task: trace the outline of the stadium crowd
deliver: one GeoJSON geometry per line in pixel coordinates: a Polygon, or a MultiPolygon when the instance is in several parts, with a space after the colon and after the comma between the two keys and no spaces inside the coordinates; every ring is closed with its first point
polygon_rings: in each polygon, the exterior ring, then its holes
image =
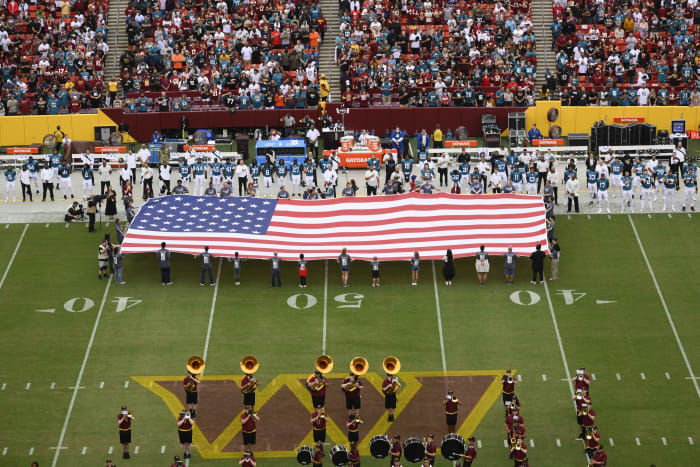
{"type": "Polygon", "coordinates": [[[340,33],[336,40],[335,57],[339,65],[342,101],[345,106],[394,105],[423,107],[454,106],[534,106],[534,86],[536,70],[535,36],[530,18],[530,2],[526,0],[519,2],[465,2],[443,1],[366,2],[341,0],[340,5],[340,33]]]}
{"type": "Polygon", "coordinates": [[[552,47],[556,52],[556,71],[546,70],[547,88],[552,93],[558,84],[562,88],[561,101],[565,105],[700,105],[700,92],[697,88],[700,72],[697,47],[698,33],[693,23],[699,12],[696,0],[685,2],[676,0],[645,2],[590,2],[555,0],[553,7],[554,21],[551,26],[553,39],[552,47]]]}

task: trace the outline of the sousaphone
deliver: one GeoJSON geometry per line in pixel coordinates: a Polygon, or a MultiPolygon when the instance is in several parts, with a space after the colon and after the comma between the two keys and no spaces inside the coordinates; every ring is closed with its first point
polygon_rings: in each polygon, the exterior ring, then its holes
{"type": "Polygon", "coordinates": [[[322,355],[317,358],[315,363],[315,367],[320,373],[325,374],[330,373],[332,370],[334,365],[333,360],[330,356],[326,355],[322,355]]]}
{"type": "Polygon", "coordinates": [[[398,358],[394,356],[387,356],[383,361],[383,368],[385,372],[389,375],[395,375],[399,372],[401,368],[401,364],[398,358]]]}
{"type": "Polygon", "coordinates": [[[241,359],[240,366],[241,369],[244,373],[249,375],[255,373],[258,369],[260,365],[256,357],[252,356],[246,356],[241,359]]]}
{"type": "Polygon", "coordinates": [[[361,357],[356,357],[351,360],[350,365],[350,371],[357,376],[361,376],[368,372],[369,367],[369,363],[365,358],[361,357]]]}
{"type": "Polygon", "coordinates": [[[203,358],[199,356],[193,356],[188,359],[186,363],[186,367],[189,373],[196,375],[202,373],[205,367],[205,363],[203,358]]]}

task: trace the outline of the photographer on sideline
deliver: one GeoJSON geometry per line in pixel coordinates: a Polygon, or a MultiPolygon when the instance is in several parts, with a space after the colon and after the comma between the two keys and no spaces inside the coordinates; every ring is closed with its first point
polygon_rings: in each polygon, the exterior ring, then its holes
{"type": "Polygon", "coordinates": [[[85,213],[83,209],[83,205],[78,203],[77,201],[74,201],[72,205],[68,210],[64,218],[65,222],[70,222],[74,220],[84,220],[84,215],[85,213]]]}

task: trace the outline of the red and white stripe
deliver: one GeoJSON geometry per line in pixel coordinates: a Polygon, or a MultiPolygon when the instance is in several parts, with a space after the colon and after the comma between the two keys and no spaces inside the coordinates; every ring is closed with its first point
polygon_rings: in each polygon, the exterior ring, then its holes
{"type": "Polygon", "coordinates": [[[241,256],[251,258],[269,258],[275,250],[281,258],[289,260],[298,258],[299,253],[304,253],[306,260],[336,258],[344,247],[353,259],[370,260],[375,256],[380,260],[409,260],[417,250],[422,259],[438,259],[443,257],[447,249],[451,249],[455,257],[475,256],[482,244],[491,255],[505,253],[509,245],[517,255],[529,255],[539,243],[547,250],[545,210],[541,197],[528,195],[483,195],[419,194],[413,193],[389,196],[345,198],[312,201],[302,200],[279,200],[266,235],[254,235],[218,233],[167,233],[130,229],[123,244],[123,253],[151,252],[158,250],[162,241],[167,242],[168,250],[190,254],[199,253],[206,244],[214,256],[232,256],[236,251],[241,256]]]}

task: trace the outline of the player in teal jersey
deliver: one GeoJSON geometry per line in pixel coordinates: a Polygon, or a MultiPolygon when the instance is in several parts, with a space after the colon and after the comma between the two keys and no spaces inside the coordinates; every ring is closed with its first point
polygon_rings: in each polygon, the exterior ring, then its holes
{"type": "Polygon", "coordinates": [[[511,168],[510,175],[510,180],[512,183],[514,189],[514,193],[518,194],[523,192],[522,191],[524,172],[522,168],[518,163],[511,168]]]}
{"type": "Polygon", "coordinates": [[[460,187],[461,175],[458,169],[453,169],[450,175],[451,175],[452,184],[451,193],[455,194],[459,194],[461,191],[460,187]]]}
{"type": "Polygon", "coordinates": [[[278,178],[278,186],[280,189],[286,186],[288,168],[284,160],[280,159],[277,165],[277,171],[276,171],[278,178]]]}
{"type": "Polygon", "coordinates": [[[215,155],[212,163],[210,163],[211,173],[211,177],[214,188],[218,191],[220,191],[222,179],[223,171],[223,167],[224,167],[219,158],[215,155]]]}
{"type": "Polygon", "coordinates": [[[618,194],[615,191],[616,187],[618,191],[621,190],[621,185],[622,171],[623,165],[619,158],[620,157],[615,157],[613,161],[610,164],[610,187],[614,197],[618,194]]]}
{"type": "Polygon", "coordinates": [[[640,178],[641,191],[640,196],[640,210],[644,211],[645,200],[648,200],[649,210],[653,212],[653,201],[652,190],[653,182],[652,177],[648,170],[649,169],[644,168],[642,174],[640,178]]]}
{"type": "Polygon", "coordinates": [[[594,201],[596,201],[597,197],[597,190],[598,184],[597,186],[598,173],[593,169],[588,169],[586,173],[587,181],[587,187],[591,195],[591,199],[588,205],[593,205],[594,201]]]}
{"type": "Polygon", "coordinates": [[[59,186],[63,187],[64,195],[64,199],[67,199],[67,195],[70,191],[71,195],[71,198],[73,198],[72,189],[72,183],[71,178],[72,168],[71,164],[68,164],[64,158],[58,170],[59,180],[59,186]]]}
{"type": "Polygon", "coordinates": [[[526,188],[527,194],[537,194],[537,185],[538,173],[535,169],[535,167],[533,164],[525,174],[526,188]]]}
{"type": "Polygon", "coordinates": [[[629,172],[625,172],[621,178],[622,196],[621,209],[621,213],[624,213],[625,206],[629,206],[634,213],[634,209],[631,204],[633,191],[633,179],[629,172]]]}
{"type": "Polygon", "coordinates": [[[92,196],[93,182],[92,183],[93,175],[93,169],[88,165],[84,165],[81,170],[82,180],[83,198],[86,202],[88,198],[92,196]]]}
{"type": "Polygon", "coordinates": [[[189,187],[190,177],[191,168],[189,164],[187,164],[186,159],[182,157],[178,169],[179,176],[182,181],[182,185],[189,191],[189,187]]]}
{"type": "Polygon", "coordinates": [[[662,161],[658,161],[655,172],[656,176],[655,185],[653,189],[654,195],[654,201],[656,201],[657,193],[664,193],[664,180],[666,172],[666,167],[664,166],[662,161]]]}
{"type": "Polygon", "coordinates": [[[273,197],[272,190],[273,177],[276,169],[272,162],[268,159],[260,168],[260,170],[263,176],[263,183],[264,191],[261,197],[273,197]]]}
{"type": "Polygon", "coordinates": [[[610,183],[606,176],[607,175],[603,172],[597,180],[597,190],[598,208],[598,213],[602,213],[602,208],[603,200],[606,204],[606,209],[609,214],[610,212],[610,208],[608,195],[608,191],[610,183]]]}
{"type": "Polygon", "coordinates": [[[198,157],[193,165],[192,170],[194,174],[194,195],[198,196],[202,195],[205,189],[205,184],[207,173],[206,169],[207,165],[203,162],[201,157],[198,157]]]}
{"type": "Polygon", "coordinates": [[[660,180],[663,185],[664,204],[663,211],[666,211],[667,207],[667,203],[670,198],[671,204],[671,208],[675,213],[675,193],[676,189],[677,175],[670,172],[669,168],[666,168],[660,178],[660,180]]]}
{"type": "Polygon", "coordinates": [[[16,181],[17,171],[13,167],[9,167],[3,172],[6,180],[6,202],[10,202],[9,201],[10,192],[12,194],[13,202],[16,202],[16,181]]]}
{"type": "Polygon", "coordinates": [[[402,161],[402,171],[405,185],[410,183],[410,177],[412,173],[413,167],[413,160],[410,156],[406,155],[402,161]]]}
{"type": "Polygon", "coordinates": [[[470,186],[470,171],[471,167],[469,161],[465,159],[461,162],[460,162],[458,170],[460,175],[460,183],[462,191],[466,193],[470,186]]]}
{"type": "Polygon", "coordinates": [[[59,184],[59,176],[58,172],[61,165],[61,160],[62,160],[61,156],[55,148],[51,155],[46,159],[50,164],[52,171],[53,171],[55,187],[57,190],[60,189],[59,184]]]}
{"type": "Polygon", "coordinates": [[[36,193],[39,194],[39,170],[38,161],[34,160],[32,156],[30,156],[26,162],[27,167],[29,172],[30,181],[32,185],[36,186],[36,193]]]}
{"type": "Polygon", "coordinates": [[[297,159],[295,158],[290,168],[291,177],[292,185],[292,191],[291,196],[300,196],[301,178],[301,174],[303,167],[299,164],[297,159]]]}
{"type": "Polygon", "coordinates": [[[229,183],[232,188],[233,185],[233,180],[235,172],[235,166],[231,160],[227,160],[223,166],[223,173],[224,181],[229,183]]]}
{"type": "Polygon", "coordinates": [[[255,188],[257,189],[259,185],[259,181],[260,167],[258,164],[256,159],[253,159],[250,166],[250,174],[252,182],[255,188]]]}
{"type": "Polygon", "coordinates": [[[695,205],[697,189],[697,177],[695,172],[688,171],[683,175],[684,187],[684,199],[682,209],[684,212],[686,209],[686,204],[689,204],[691,211],[695,211],[695,205]]]}

